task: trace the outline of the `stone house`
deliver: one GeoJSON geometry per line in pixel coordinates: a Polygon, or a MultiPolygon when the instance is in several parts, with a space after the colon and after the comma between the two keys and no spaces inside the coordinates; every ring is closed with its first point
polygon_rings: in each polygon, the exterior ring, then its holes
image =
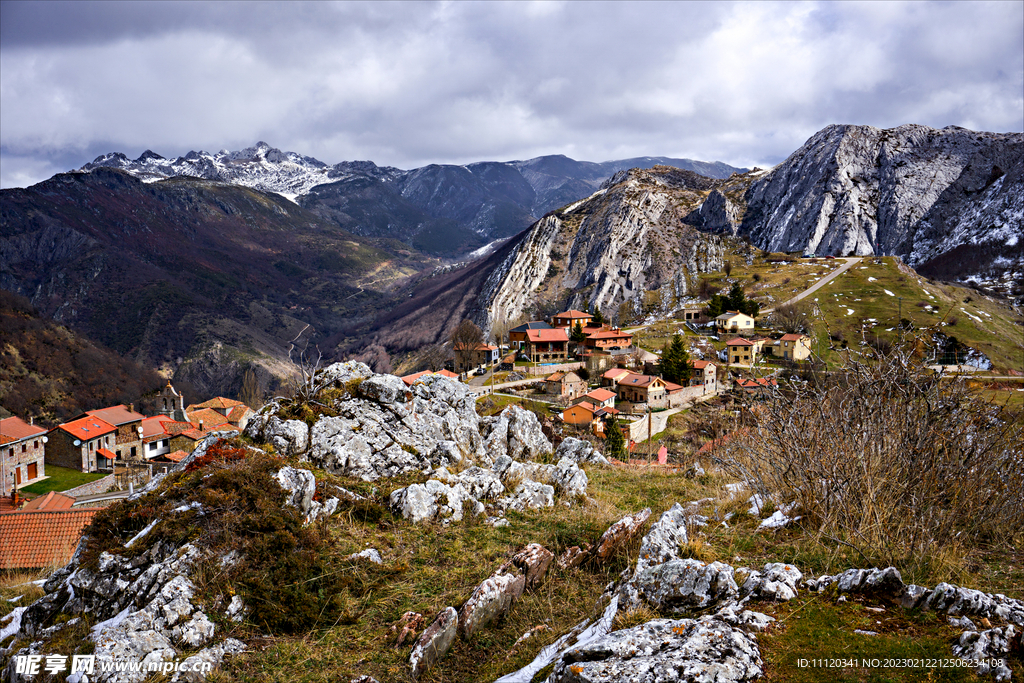
{"type": "Polygon", "coordinates": [[[619,380],[617,387],[618,400],[636,405],[641,404],[654,406],[665,399],[667,395],[667,389],[665,381],[659,377],[652,375],[645,375],[631,373],[619,380]]]}
{"type": "Polygon", "coordinates": [[[27,423],[19,417],[14,416],[0,420],[0,495],[8,495],[14,486],[18,488],[33,483],[45,476],[45,459],[46,429],[34,425],[31,421],[27,423]]]}
{"type": "MultiPolygon", "coordinates": [[[[187,415],[192,415],[193,412],[206,410],[215,412],[225,418],[221,423],[214,419],[208,420],[211,424],[221,424],[225,422],[243,431],[251,416],[255,414],[247,405],[239,401],[220,397],[216,397],[203,403],[190,405],[187,410],[187,415]]],[[[184,421],[196,422],[196,418],[192,416],[184,421]]]]}
{"type": "Polygon", "coordinates": [[[60,425],[47,433],[48,440],[45,447],[45,460],[46,464],[76,469],[84,472],[93,472],[112,469],[115,455],[111,449],[116,446],[117,427],[97,417],[88,415],[60,425]]]}
{"type": "Polygon", "coordinates": [[[601,382],[602,386],[615,388],[620,380],[631,373],[627,370],[623,368],[611,368],[601,375],[601,382]]]}
{"type": "Polygon", "coordinates": [[[737,390],[746,393],[764,393],[773,388],[778,386],[777,381],[773,378],[766,378],[762,377],[749,379],[739,378],[735,381],[735,386],[737,390]]]}
{"type": "Polygon", "coordinates": [[[753,332],[755,325],[755,319],[739,311],[727,311],[715,319],[716,328],[723,332],[731,332],[738,333],[753,332]]]}
{"type": "Polygon", "coordinates": [[[676,312],[676,318],[686,321],[691,321],[699,319],[702,314],[702,307],[698,306],[686,306],[676,312]]]}
{"type": "Polygon", "coordinates": [[[86,415],[97,418],[117,427],[114,446],[110,449],[115,453],[116,459],[131,460],[141,459],[142,450],[142,428],[141,424],[145,416],[134,411],[133,403],[126,406],[122,404],[116,406],[90,411],[86,411],[86,415]]]}
{"type": "Polygon", "coordinates": [[[170,441],[171,435],[165,430],[164,423],[175,422],[170,416],[163,414],[152,417],[146,417],[141,424],[143,431],[143,459],[152,460],[170,452],[170,441]]]}
{"type": "Polygon", "coordinates": [[[703,385],[709,391],[714,391],[717,387],[717,367],[714,362],[703,360],[697,360],[692,363],[694,371],[691,376],[690,383],[691,386],[703,385]]]}
{"type": "Polygon", "coordinates": [[[559,398],[572,400],[584,393],[587,388],[587,383],[579,377],[576,373],[571,371],[567,372],[558,371],[545,378],[545,390],[547,395],[559,398]]]}
{"type": "Polygon", "coordinates": [[[727,341],[728,364],[751,365],[755,363],[760,352],[763,341],[747,339],[742,337],[738,337],[727,341]]]}
{"type": "Polygon", "coordinates": [[[811,339],[803,334],[790,333],[784,335],[779,339],[774,341],[770,347],[773,356],[789,360],[800,361],[807,360],[811,354],[811,339]]]}
{"type": "Polygon", "coordinates": [[[568,335],[565,328],[554,328],[552,329],[533,329],[527,330],[527,342],[525,346],[525,352],[531,362],[562,362],[568,359],[568,335]]]}
{"type": "Polygon", "coordinates": [[[571,330],[578,323],[583,327],[589,326],[593,319],[593,315],[579,310],[571,309],[554,315],[551,323],[554,328],[567,328],[571,330]]]}

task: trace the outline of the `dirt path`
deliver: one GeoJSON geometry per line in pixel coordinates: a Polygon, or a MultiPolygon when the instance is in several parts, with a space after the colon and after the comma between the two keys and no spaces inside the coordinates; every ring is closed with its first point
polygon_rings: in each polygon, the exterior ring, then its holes
{"type": "MultiPolygon", "coordinates": [[[[794,297],[786,301],[779,305],[780,307],[792,304],[803,299],[809,295],[815,292],[832,280],[847,271],[862,260],[862,257],[844,257],[846,261],[844,265],[827,275],[810,287],[794,297]]],[[[769,308],[761,311],[759,316],[765,316],[773,312],[775,308],[769,308]]]]}

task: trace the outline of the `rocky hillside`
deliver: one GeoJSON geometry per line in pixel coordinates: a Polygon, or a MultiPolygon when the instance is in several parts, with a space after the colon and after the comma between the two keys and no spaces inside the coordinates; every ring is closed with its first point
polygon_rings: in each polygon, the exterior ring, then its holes
{"type": "Polygon", "coordinates": [[[883,130],[868,126],[832,125],[817,133],[781,164],[753,181],[744,194],[724,203],[731,220],[708,225],[709,229],[749,235],[754,244],[769,251],[811,251],[819,255],[899,255],[927,276],[948,279],[1007,279],[1024,281],[1024,246],[1019,239],[1024,223],[1024,135],[977,132],[953,126],[938,130],[914,124],[883,130]]]}
{"type": "Polygon", "coordinates": [[[451,255],[464,254],[492,240],[517,234],[547,211],[589,194],[614,173],[627,168],[667,164],[713,177],[727,177],[737,169],[722,163],[660,157],[645,157],[599,163],[577,161],[558,155],[513,162],[484,162],[465,165],[433,165],[405,171],[390,167],[379,167],[370,161],[342,162],[331,166],[316,159],[276,149],[263,142],[237,152],[193,152],[171,160],[148,150],[135,161],[118,152],[104,155],[79,169],[86,172],[101,168],[119,168],[147,182],[181,175],[214,180],[281,194],[345,230],[359,235],[395,238],[428,253],[451,255]]]}
{"type": "Polygon", "coordinates": [[[486,311],[488,327],[498,320],[510,321],[535,317],[570,307],[589,310],[597,307],[612,318],[623,321],[653,313],[669,314],[690,296],[701,274],[722,269],[723,241],[718,237],[702,233],[688,223],[688,218],[716,189],[738,181],[739,175],[728,181],[711,179],[689,171],[660,166],[647,170],[636,169],[618,173],[593,195],[543,217],[524,237],[490,275],[481,292],[479,310],[486,311]]]}
{"type": "Polygon", "coordinates": [[[30,188],[0,191],[0,287],[29,298],[39,312],[126,356],[194,385],[202,393],[235,394],[246,366],[252,365],[269,391],[292,371],[286,362],[289,341],[302,331],[340,338],[355,335],[375,317],[382,301],[392,301],[388,288],[429,263],[406,250],[347,233],[279,196],[225,183],[182,177],[145,184],[124,171],[101,167],[89,173],[62,174],[30,188]]]}
{"type": "MultiPolygon", "coordinates": [[[[780,509],[768,516],[766,499],[733,484],[738,500],[686,500],[699,489],[679,473],[612,468],[587,442],[568,437],[554,445],[535,415],[512,405],[495,417],[479,417],[465,386],[431,375],[410,386],[358,363],[333,364],[316,377],[312,395],[269,405],[245,430],[250,442],[209,437],[171,471],[95,517],[69,564],[48,576],[38,599],[12,608],[25,594],[0,602],[0,678],[7,683],[65,680],[74,654],[94,656],[94,683],[140,683],[153,675],[132,665],[153,664],[172,681],[199,683],[212,668],[219,680],[297,681],[312,669],[325,679],[357,683],[416,680],[581,683],[592,681],[726,681],[787,680],[799,657],[914,658],[951,663],[910,665],[907,680],[966,669],[1006,682],[1021,662],[1024,601],[941,582],[933,588],[907,583],[895,567],[816,572],[788,561],[752,561],[759,536],[774,554],[793,554],[790,520],[780,509]],[[707,557],[713,541],[746,523],[760,526],[722,560],[707,557]],[[23,656],[66,656],[55,677],[17,671],[23,656]],[[817,636],[839,623],[842,646],[817,636]],[[621,498],[608,497],[609,484],[620,478],[621,498]],[[803,633],[795,648],[777,641],[803,633]],[[824,610],[828,627],[813,621],[824,610]]],[[[798,555],[807,562],[834,561],[819,550],[798,555]]]]}

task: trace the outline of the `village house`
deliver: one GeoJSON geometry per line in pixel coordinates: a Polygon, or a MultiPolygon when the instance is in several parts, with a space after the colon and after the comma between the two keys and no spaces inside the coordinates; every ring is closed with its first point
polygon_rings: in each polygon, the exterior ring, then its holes
{"type": "Polygon", "coordinates": [[[764,340],[752,340],[741,337],[737,337],[727,342],[728,364],[751,365],[756,362],[764,340]]]}
{"type": "Polygon", "coordinates": [[[467,353],[463,353],[461,347],[456,347],[454,365],[456,372],[467,372],[472,369],[481,366],[489,367],[497,362],[499,357],[499,350],[497,346],[481,343],[467,353]]]}
{"type": "Polygon", "coordinates": [[[12,487],[18,488],[32,483],[45,476],[45,447],[47,430],[34,425],[31,421],[27,423],[19,417],[13,416],[5,419],[0,419],[0,494],[7,495],[12,491],[12,487]]]}
{"type": "Polygon", "coordinates": [[[584,393],[587,388],[587,383],[583,380],[574,372],[570,371],[568,372],[558,371],[545,378],[545,391],[547,395],[562,399],[572,400],[584,393]]]}
{"type": "Polygon", "coordinates": [[[141,424],[143,431],[143,459],[150,460],[163,456],[170,452],[170,435],[165,431],[164,423],[176,421],[164,413],[153,417],[146,417],[141,424]]]}
{"type": "Polygon", "coordinates": [[[243,431],[254,412],[245,404],[239,401],[220,397],[215,397],[208,401],[198,404],[190,405],[186,411],[188,416],[185,421],[195,422],[199,419],[207,418],[204,421],[210,424],[221,424],[226,423],[243,431]],[[206,413],[198,418],[193,413],[199,413],[199,411],[212,411],[222,416],[223,422],[206,413]]]}
{"type": "Polygon", "coordinates": [[[791,333],[783,335],[780,339],[774,341],[770,347],[773,356],[789,360],[800,361],[807,360],[811,354],[811,342],[810,338],[802,334],[791,333]]]}
{"type": "Polygon", "coordinates": [[[85,415],[98,418],[116,427],[116,434],[113,446],[110,450],[114,452],[116,459],[133,460],[140,458],[142,449],[142,430],[141,423],[145,416],[134,411],[134,404],[127,405],[120,404],[108,408],[86,411],[85,415]]]}
{"type": "Polygon", "coordinates": [[[45,464],[75,469],[85,472],[93,472],[112,469],[116,454],[111,450],[116,444],[117,427],[97,417],[88,415],[60,425],[47,433],[48,442],[45,447],[45,464]]]}
{"type": "Polygon", "coordinates": [[[739,311],[728,311],[715,318],[715,324],[718,330],[723,332],[744,333],[753,331],[755,326],[755,319],[739,311]]]}
{"type": "Polygon", "coordinates": [[[545,329],[553,329],[547,322],[539,321],[532,321],[520,325],[511,329],[508,334],[510,346],[521,349],[525,346],[528,340],[527,331],[532,329],[536,330],[545,329]]]}
{"type": "Polygon", "coordinates": [[[612,368],[603,373],[601,377],[601,382],[602,386],[616,388],[620,380],[631,373],[627,370],[623,368],[612,368]]]}
{"type": "Polygon", "coordinates": [[[578,323],[583,327],[590,325],[594,315],[573,309],[569,310],[556,314],[552,318],[552,326],[556,328],[567,328],[571,330],[578,323]]]}
{"type": "Polygon", "coordinates": [[[631,334],[623,331],[618,328],[603,328],[588,335],[584,342],[584,347],[589,350],[593,351],[616,350],[627,348],[631,346],[633,338],[631,334]]]}
{"type": "Polygon", "coordinates": [[[717,367],[712,361],[697,360],[692,362],[694,371],[690,379],[690,386],[696,386],[703,385],[707,390],[712,391],[717,388],[717,367]]]}
{"type": "Polygon", "coordinates": [[[571,406],[563,411],[562,418],[565,424],[576,426],[589,426],[595,434],[604,435],[605,419],[619,414],[618,409],[598,406],[586,401],[582,401],[571,406]]]}
{"type": "Polygon", "coordinates": [[[588,402],[599,408],[614,408],[615,404],[616,393],[607,389],[599,388],[591,391],[580,397],[577,402],[584,401],[588,402]]]}
{"type": "Polygon", "coordinates": [[[563,362],[568,360],[568,336],[565,328],[554,328],[552,329],[533,329],[527,330],[527,342],[525,348],[525,353],[531,362],[563,362]]]}
{"type": "Polygon", "coordinates": [[[625,377],[619,380],[617,387],[618,400],[633,404],[633,408],[644,407],[648,404],[656,404],[663,401],[667,395],[666,382],[657,376],[631,373],[625,377]]]}

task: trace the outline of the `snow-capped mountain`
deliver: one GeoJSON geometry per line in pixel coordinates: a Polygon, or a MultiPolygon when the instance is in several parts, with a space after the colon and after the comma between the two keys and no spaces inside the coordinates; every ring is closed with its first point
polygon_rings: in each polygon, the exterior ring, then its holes
{"type": "Polygon", "coordinates": [[[369,162],[344,162],[331,166],[314,158],[291,152],[284,152],[261,141],[254,146],[232,152],[225,150],[215,153],[193,151],[181,157],[168,159],[147,149],[138,159],[132,160],[122,153],[108,153],[83,166],[80,171],[89,171],[101,167],[111,167],[124,170],[147,182],[178,176],[190,176],[230,183],[279,194],[291,199],[307,194],[315,186],[340,180],[356,175],[368,175],[385,178],[399,174],[398,169],[382,169],[369,162]]]}

